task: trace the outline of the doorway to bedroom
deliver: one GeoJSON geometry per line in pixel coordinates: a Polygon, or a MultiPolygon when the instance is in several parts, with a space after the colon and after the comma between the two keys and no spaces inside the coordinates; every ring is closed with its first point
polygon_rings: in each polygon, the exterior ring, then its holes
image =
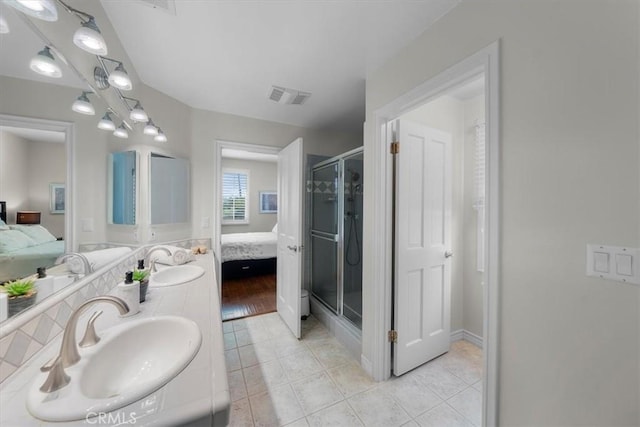
{"type": "Polygon", "coordinates": [[[219,272],[221,284],[221,308],[223,321],[238,319],[276,311],[277,202],[278,148],[246,144],[219,142],[221,146],[218,172],[220,187],[217,207],[220,218],[220,247],[218,251],[221,266],[219,272]]]}

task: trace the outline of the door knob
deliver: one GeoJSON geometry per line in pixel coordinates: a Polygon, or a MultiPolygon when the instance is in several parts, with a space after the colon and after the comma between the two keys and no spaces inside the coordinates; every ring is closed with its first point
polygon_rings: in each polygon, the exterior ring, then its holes
{"type": "Polygon", "coordinates": [[[291,251],[297,252],[298,248],[297,250],[297,246],[289,246],[288,244],[287,248],[290,250],[293,250],[291,251]]]}
{"type": "Polygon", "coordinates": [[[444,256],[446,257],[444,258],[449,258],[453,256],[453,252],[449,251],[445,251],[444,256]]]}

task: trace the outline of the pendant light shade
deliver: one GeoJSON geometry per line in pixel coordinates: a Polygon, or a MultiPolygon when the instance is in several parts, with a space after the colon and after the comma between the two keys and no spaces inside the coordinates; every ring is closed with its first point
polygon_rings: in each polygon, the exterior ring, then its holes
{"type": "Polygon", "coordinates": [[[132,84],[131,80],[125,70],[122,63],[118,63],[120,64],[109,74],[108,81],[112,86],[121,90],[128,91],[132,89],[132,84]]]}
{"type": "Polygon", "coordinates": [[[97,127],[102,130],[115,131],[116,128],[115,124],[111,118],[110,113],[106,112],[102,118],[98,123],[97,127]]]}
{"type": "Polygon", "coordinates": [[[10,32],[10,29],[6,20],[1,14],[0,17],[0,34],[5,34],[10,32]]]}
{"type": "Polygon", "coordinates": [[[130,112],[130,119],[136,122],[146,122],[150,119],[149,118],[147,114],[142,107],[139,101],[137,101],[135,105],[131,111],[130,112]]]}
{"type": "Polygon", "coordinates": [[[149,135],[153,136],[158,135],[158,129],[155,125],[151,119],[149,119],[143,130],[144,135],[149,135]]]}
{"type": "Polygon", "coordinates": [[[47,21],[55,21],[58,19],[57,10],[54,0],[4,0],[5,3],[21,12],[33,17],[47,21]]]}
{"type": "Polygon", "coordinates": [[[90,53],[97,55],[106,55],[108,50],[106,43],[100,31],[95,22],[94,18],[90,17],[87,21],[82,23],[80,28],[78,28],[74,34],[73,39],[74,44],[80,48],[90,53]]]}
{"type": "Polygon", "coordinates": [[[127,139],[129,135],[127,130],[124,125],[124,123],[122,123],[118,128],[117,127],[113,133],[113,135],[119,138],[126,139],[127,139]]]}
{"type": "Polygon", "coordinates": [[[167,142],[167,138],[160,128],[158,128],[158,134],[154,137],[154,141],[159,142],[163,142],[161,143],[167,142]]]}
{"type": "Polygon", "coordinates": [[[59,78],[63,75],[59,66],[55,61],[54,57],[51,53],[50,48],[45,46],[45,48],[41,51],[34,57],[30,60],[30,68],[37,73],[48,77],[59,78]]]}
{"type": "Polygon", "coordinates": [[[72,106],[72,110],[78,113],[88,115],[95,115],[95,110],[93,106],[87,96],[87,92],[83,92],[75,101],[72,106]]]}

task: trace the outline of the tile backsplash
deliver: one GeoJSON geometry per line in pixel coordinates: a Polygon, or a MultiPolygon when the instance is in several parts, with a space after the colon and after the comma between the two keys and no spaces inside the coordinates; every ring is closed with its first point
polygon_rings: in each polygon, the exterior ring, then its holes
{"type": "MultiPolygon", "coordinates": [[[[84,284],[82,280],[57,294],[50,297],[50,301],[45,300],[39,305],[24,313],[6,321],[0,327],[0,384],[47,344],[58,336],[63,330],[72,312],[85,301],[93,297],[106,294],[122,280],[126,271],[132,269],[136,264],[138,259],[143,258],[149,248],[155,245],[150,245],[143,247],[137,248],[125,258],[92,274],[84,284]]],[[[191,239],[162,243],[189,249],[194,246],[201,245],[211,248],[211,239],[191,239]]],[[[88,244],[80,246],[81,252],[106,248],[122,245],[104,244],[88,244]]]]}

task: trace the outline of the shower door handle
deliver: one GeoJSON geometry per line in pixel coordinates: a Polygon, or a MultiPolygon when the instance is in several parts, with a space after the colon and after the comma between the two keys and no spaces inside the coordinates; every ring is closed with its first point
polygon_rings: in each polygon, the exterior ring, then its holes
{"type": "Polygon", "coordinates": [[[453,252],[451,251],[445,251],[444,256],[446,257],[444,258],[449,258],[453,256],[453,252]]]}

